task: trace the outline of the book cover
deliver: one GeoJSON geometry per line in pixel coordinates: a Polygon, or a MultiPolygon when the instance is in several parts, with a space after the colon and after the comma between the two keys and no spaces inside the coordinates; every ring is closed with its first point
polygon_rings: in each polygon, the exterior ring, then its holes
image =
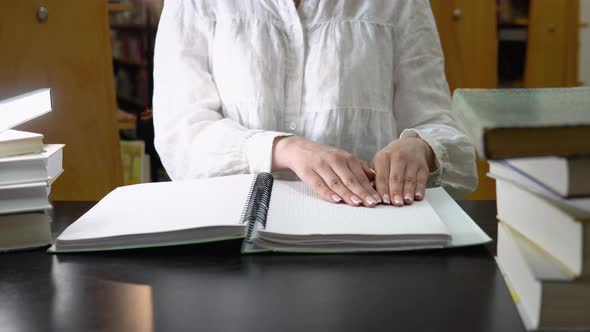
{"type": "Polygon", "coordinates": [[[35,91],[4,100],[0,102],[0,133],[6,130],[33,119],[49,112],[52,110],[50,89],[41,89],[35,91]]]}
{"type": "Polygon", "coordinates": [[[552,155],[561,156],[590,155],[590,88],[575,88],[513,89],[456,89],[453,99],[453,111],[461,125],[472,141],[481,157],[489,159],[502,159],[519,157],[552,155]]]}

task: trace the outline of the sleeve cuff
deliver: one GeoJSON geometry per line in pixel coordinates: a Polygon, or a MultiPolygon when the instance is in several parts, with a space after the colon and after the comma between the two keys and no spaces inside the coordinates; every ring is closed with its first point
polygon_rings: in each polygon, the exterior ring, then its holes
{"type": "Polygon", "coordinates": [[[435,171],[430,173],[427,184],[427,187],[440,186],[440,181],[443,171],[444,160],[447,160],[446,152],[445,148],[434,139],[417,129],[413,128],[409,129],[406,129],[401,133],[400,138],[417,137],[421,138],[429,144],[433,151],[435,155],[435,161],[437,168],[435,171]]]}
{"type": "Polygon", "coordinates": [[[265,172],[271,172],[272,154],[273,142],[276,137],[287,136],[293,136],[293,134],[280,132],[268,131],[261,131],[253,135],[247,140],[246,153],[246,157],[248,161],[249,171],[250,173],[255,174],[265,172]]]}

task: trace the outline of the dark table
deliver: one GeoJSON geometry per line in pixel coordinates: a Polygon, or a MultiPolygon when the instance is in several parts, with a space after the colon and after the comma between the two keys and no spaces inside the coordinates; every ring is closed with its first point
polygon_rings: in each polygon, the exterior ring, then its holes
{"type": "MultiPolygon", "coordinates": [[[[144,331],[148,330],[173,331],[195,330],[212,331],[494,331],[508,332],[525,330],[493,258],[494,245],[404,253],[340,255],[239,255],[240,241],[231,241],[223,243],[105,253],[49,255],[42,251],[23,252],[0,255],[0,331],[144,331]]],[[[495,203],[491,201],[467,201],[460,204],[491,237],[496,237],[495,203]]],[[[53,213],[54,237],[94,204],[86,202],[56,202],[53,213]]]]}

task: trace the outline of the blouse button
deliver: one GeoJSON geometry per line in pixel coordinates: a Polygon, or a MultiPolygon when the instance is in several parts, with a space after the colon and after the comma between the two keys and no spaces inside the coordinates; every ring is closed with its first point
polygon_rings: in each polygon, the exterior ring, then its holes
{"type": "Polygon", "coordinates": [[[292,122],[289,124],[290,131],[291,130],[295,130],[297,127],[296,123],[292,122]]]}

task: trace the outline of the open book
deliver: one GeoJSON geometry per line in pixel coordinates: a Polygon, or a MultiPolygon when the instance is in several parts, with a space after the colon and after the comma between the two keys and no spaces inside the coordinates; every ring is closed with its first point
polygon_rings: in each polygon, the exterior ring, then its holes
{"type": "Polygon", "coordinates": [[[354,252],[422,249],[479,244],[490,241],[489,237],[467,216],[442,188],[429,189],[426,194],[427,199],[407,207],[379,206],[372,208],[354,207],[322,201],[305,183],[275,180],[268,172],[255,175],[239,175],[180,182],[152,183],[120,187],[112,192],[63,232],[49,252],[68,252],[110,250],[207,242],[238,238],[244,238],[243,252],[272,251],[301,252],[354,252]]]}

